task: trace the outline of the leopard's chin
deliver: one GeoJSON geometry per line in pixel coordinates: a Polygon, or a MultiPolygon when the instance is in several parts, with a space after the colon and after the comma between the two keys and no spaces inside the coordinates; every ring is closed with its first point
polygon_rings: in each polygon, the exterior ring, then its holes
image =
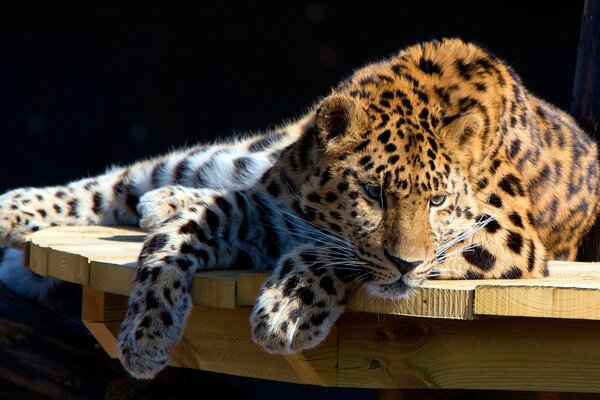
{"type": "Polygon", "coordinates": [[[389,299],[395,299],[404,300],[410,297],[416,291],[416,287],[409,284],[405,282],[404,277],[390,283],[382,284],[369,283],[365,285],[368,293],[373,297],[389,299]]]}

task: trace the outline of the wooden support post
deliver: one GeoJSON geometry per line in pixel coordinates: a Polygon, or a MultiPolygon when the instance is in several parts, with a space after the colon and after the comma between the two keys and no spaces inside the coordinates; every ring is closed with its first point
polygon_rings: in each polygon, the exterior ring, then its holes
{"type": "MultiPolygon", "coordinates": [[[[573,92],[573,98],[570,112],[578,121],[584,130],[600,142],[600,129],[599,125],[600,119],[600,0],[586,0],[582,20],[582,24],[573,92]]],[[[592,228],[582,242],[578,256],[578,260],[596,261],[600,260],[600,219],[592,228]]]]}

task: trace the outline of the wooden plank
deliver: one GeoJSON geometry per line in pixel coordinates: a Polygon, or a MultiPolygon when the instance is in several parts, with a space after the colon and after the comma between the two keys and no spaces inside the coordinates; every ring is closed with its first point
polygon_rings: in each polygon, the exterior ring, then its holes
{"type": "Polygon", "coordinates": [[[385,388],[437,388],[596,392],[600,391],[600,337],[597,333],[600,328],[600,321],[537,319],[528,320],[500,318],[460,321],[370,315],[366,314],[345,314],[340,321],[338,386],[385,388]]]}
{"type": "Polygon", "coordinates": [[[131,228],[66,226],[46,229],[37,232],[29,236],[30,246],[30,268],[35,272],[42,275],[50,275],[68,281],[85,285],[89,285],[90,274],[89,267],[89,259],[100,260],[113,257],[116,253],[121,257],[131,258],[135,261],[141,249],[142,242],[146,234],[139,229],[131,228]]]}
{"type": "Polygon", "coordinates": [[[550,277],[554,277],[558,278],[562,277],[569,278],[575,277],[580,278],[586,278],[595,279],[600,278],[600,262],[581,262],[563,261],[551,260],[547,262],[550,273],[550,277]]]}
{"type": "MultiPolygon", "coordinates": [[[[427,283],[423,289],[417,290],[415,295],[407,300],[401,301],[386,299],[377,299],[370,296],[361,288],[355,289],[351,292],[348,300],[347,309],[351,311],[371,312],[383,314],[414,315],[429,317],[460,319],[472,319],[473,297],[476,285],[475,281],[456,281],[448,282],[434,281],[427,283]]],[[[254,304],[259,289],[270,272],[261,272],[239,273],[237,280],[237,305],[244,306],[250,306],[254,304]]]]}
{"type": "Polygon", "coordinates": [[[600,263],[595,262],[583,263],[576,263],[560,261],[550,261],[551,274],[549,278],[532,280],[514,280],[484,281],[475,288],[475,314],[486,315],[576,319],[587,319],[600,320],[600,263]]]}
{"type": "Polygon", "coordinates": [[[120,324],[118,321],[108,322],[96,322],[82,321],[86,327],[98,342],[105,352],[112,358],[117,358],[116,343],[116,337],[120,324]]]}
{"type": "Polygon", "coordinates": [[[428,283],[423,287],[416,290],[412,296],[404,300],[382,299],[372,297],[362,288],[357,288],[350,293],[347,309],[351,311],[376,313],[381,314],[388,314],[434,318],[465,319],[473,319],[474,289],[476,285],[474,281],[468,282],[459,281],[449,282],[434,281],[428,283]]]}
{"type": "Polygon", "coordinates": [[[270,273],[269,271],[257,271],[255,272],[242,272],[238,274],[237,283],[237,293],[236,304],[242,306],[253,306],[259,290],[264,281],[267,279],[270,273]]]}
{"type": "Polygon", "coordinates": [[[71,252],[55,250],[56,249],[48,248],[48,275],[55,277],[62,280],[79,284],[85,286],[89,286],[89,259],[81,255],[71,252]]]}
{"type": "Polygon", "coordinates": [[[40,275],[44,276],[48,276],[48,249],[40,245],[30,242],[29,247],[29,268],[34,272],[40,275]]]}
{"type": "Polygon", "coordinates": [[[122,295],[128,295],[137,270],[135,266],[130,266],[130,264],[126,259],[121,265],[115,262],[97,261],[92,260],[90,263],[90,287],[96,290],[122,295]]]}
{"type": "Polygon", "coordinates": [[[197,274],[192,280],[191,294],[193,303],[199,305],[232,309],[236,307],[236,285],[237,271],[225,270],[227,271],[216,271],[209,273],[205,273],[197,274]]]}
{"type": "Polygon", "coordinates": [[[248,308],[242,308],[231,310],[195,306],[188,320],[183,342],[188,346],[195,358],[195,366],[200,369],[243,376],[258,377],[265,379],[301,383],[295,372],[282,357],[269,354],[252,342],[248,320],[250,312],[248,308]]]}
{"type": "Polygon", "coordinates": [[[576,288],[516,286],[507,287],[489,285],[476,287],[475,304],[475,314],[486,315],[532,317],[572,319],[581,319],[600,320],[600,291],[596,288],[576,288]]]}
{"type": "MultiPolygon", "coordinates": [[[[381,299],[375,299],[367,295],[362,289],[354,290],[349,298],[348,310],[405,315],[415,315],[441,318],[472,319],[474,289],[477,281],[459,281],[445,282],[437,281],[427,283],[426,288],[418,290],[415,296],[406,301],[396,301],[381,299]]],[[[261,284],[267,279],[269,272],[261,271],[254,272],[234,271],[228,270],[203,272],[194,277],[191,292],[194,304],[226,308],[232,308],[236,305],[241,306],[253,306],[261,284]]],[[[91,286],[96,289],[121,294],[128,294],[131,280],[135,272],[122,268],[110,268],[109,264],[92,262],[91,273],[91,286]],[[122,273],[128,271],[126,275],[122,273]]]]}
{"type": "MultiPolygon", "coordinates": [[[[228,271],[213,271],[200,273],[194,276],[192,282],[191,294],[193,304],[208,306],[223,308],[234,308],[236,304],[236,279],[238,271],[226,270],[228,271]]],[[[90,287],[96,290],[127,296],[129,294],[132,283],[135,276],[135,268],[128,265],[118,265],[115,259],[110,263],[105,261],[103,262],[92,261],[90,264],[90,287]]]]}
{"type": "MultiPolygon", "coordinates": [[[[208,307],[193,307],[185,333],[173,351],[170,365],[225,373],[235,375],[297,383],[307,383],[325,386],[334,386],[337,382],[337,329],[332,330],[334,334],[329,336],[321,346],[306,353],[288,357],[268,354],[260,347],[252,342],[248,321],[250,308],[240,308],[233,310],[220,310],[208,307]]],[[[102,347],[111,357],[116,358],[116,338],[120,324],[120,321],[104,322],[83,322],[102,347]]]]}
{"type": "MultiPolygon", "coordinates": [[[[347,310],[383,314],[410,315],[434,318],[473,319],[473,308],[477,314],[569,318],[600,318],[595,289],[600,290],[600,263],[579,263],[551,261],[549,265],[551,276],[543,279],[513,280],[430,281],[416,291],[414,296],[405,301],[376,299],[369,296],[361,289],[351,290],[347,310]]],[[[111,293],[128,295],[134,275],[138,255],[145,233],[135,229],[96,227],[60,227],[41,231],[31,235],[31,263],[37,272],[49,274],[75,282],[88,283],[91,288],[111,293]],[[86,259],[90,259],[87,270],[86,259]]],[[[193,278],[192,295],[194,304],[225,308],[253,305],[259,288],[270,272],[266,271],[210,271],[198,274],[193,278]]]]}

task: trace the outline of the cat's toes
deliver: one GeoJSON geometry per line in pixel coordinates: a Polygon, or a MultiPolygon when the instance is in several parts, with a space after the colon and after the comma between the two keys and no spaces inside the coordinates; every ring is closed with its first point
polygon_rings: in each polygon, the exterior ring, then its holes
{"type": "Polygon", "coordinates": [[[172,282],[172,277],[165,277],[157,268],[139,268],[133,290],[130,296],[128,310],[121,326],[117,340],[117,347],[119,359],[127,371],[134,377],[140,379],[151,379],[168,364],[171,350],[181,337],[186,318],[190,308],[189,295],[181,293],[177,288],[167,285],[158,285],[167,282],[172,282]],[[142,285],[156,280],[157,285],[148,287],[144,288],[142,285]],[[164,278],[165,282],[160,281],[164,278]]]}
{"type": "Polygon", "coordinates": [[[159,226],[161,222],[175,214],[181,206],[178,202],[172,190],[168,189],[167,190],[159,189],[147,193],[142,196],[137,206],[137,210],[140,217],[139,226],[144,229],[151,230],[159,226]]]}
{"type": "Polygon", "coordinates": [[[169,359],[169,355],[162,352],[152,345],[151,341],[135,340],[128,336],[120,338],[119,347],[119,358],[123,366],[132,377],[139,379],[152,379],[163,369],[167,366],[169,359]]]}
{"type": "Polygon", "coordinates": [[[334,296],[326,293],[319,288],[315,289],[307,285],[300,285],[292,288],[293,281],[268,281],[263,287],[260,293],[250,319],[253,340],[264,348],[268,352],[276,354],[291,354],[315,347],[324,340],[331,328],[343,310],[343,307],[334,296]]]}
{"type": "Polygon", "coordinates": [[[142,229],[148,230],[152,230],[158,227],[161,223],[169,217],[175,214],[175,210],[164,204],[149,203],[144,203],[140,202],[137,207],[137,210],[140,216],[139,224],[142,229]]]}
{"type": "Polygon", "coordinates": [[[117,345],[119,358],[124,368],[128,371],[130,375],[138,379],[151,379],[168,364],[170,347],[165,344],[164,332],[157,329],[149,330],[150,327],[155,324],[149,321],[149,317],[139,321],[134,318],[128,313],[125,320],[122,325],[119,333],[117,345]]]}

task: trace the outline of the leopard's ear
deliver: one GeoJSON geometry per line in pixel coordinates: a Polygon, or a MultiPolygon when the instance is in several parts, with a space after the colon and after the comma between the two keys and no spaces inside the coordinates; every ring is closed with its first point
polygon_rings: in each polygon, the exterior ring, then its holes
{"type": "Polygon", "coordinates": [[[319,106],[316,113],[316,124],[320,143],[325,146],[335,139],[343,136],[349,133],[358,133],[365,128],[367,118],[364,111],[358,105],[355,99],[349,96],[335,93],[324,99],[319,106]]]}
{"type": "Polygon", "coordinates": [[[476,112],[472,112],[445,118],[447,121],[443,121],[444,125],[442,129],[442,137],[445,143],[451,143],[461,149],[465,149],[475,142],[480,143],[482,142],[482,133],[484,129],[484,121],[481,115],[476,112]]]}

